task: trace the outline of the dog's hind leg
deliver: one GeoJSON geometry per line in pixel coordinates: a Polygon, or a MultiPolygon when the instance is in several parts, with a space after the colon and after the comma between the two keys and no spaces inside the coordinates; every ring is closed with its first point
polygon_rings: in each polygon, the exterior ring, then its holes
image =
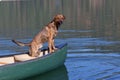
{"type": "Polygon", "coordinates": [[[38,48],[34,46],[30,46],[29,52],[30,56],[35,57],[37,57],[39,55],[38,52],[38,48]]]}

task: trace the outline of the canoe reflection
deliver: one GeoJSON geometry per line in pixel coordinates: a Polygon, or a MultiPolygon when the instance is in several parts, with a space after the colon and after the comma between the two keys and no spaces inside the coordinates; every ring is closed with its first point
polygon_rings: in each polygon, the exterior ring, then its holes
{"type": "Polygon", "coordinates": [[[24,79],[25,80],[68,80],[67,70],[65,66],[66,65],[63,65],[51,71],[41,74],[34,76],[24,79]]]}

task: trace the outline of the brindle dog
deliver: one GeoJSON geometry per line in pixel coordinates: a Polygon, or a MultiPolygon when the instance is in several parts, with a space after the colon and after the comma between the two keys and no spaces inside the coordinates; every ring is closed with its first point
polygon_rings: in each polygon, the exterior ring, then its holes
{"type": "Polygon", "coordinates": [[[20,46],[29,46],[30,48],[29,47],[29,52],[30,56],[34,57],[37,56],[38,56],[39,50],[42,46],[44,44],[42,43],[48,42],[49,51],[50,53],[55,52],[53,51],[57,49],[56,47],[55,49],[54,41],[54,37],[57,35],[58,31],[59,28],[63,21],[64,21],[65,17],[64,15],[60,14],[58,14],[58,16],[57,14],[49,24],[44,27],[46,28],[42,28],[44,29],[36,35],[31,42],[27,43],[23,43],[15,40],[12,40],[13,42],[20,46]]]}

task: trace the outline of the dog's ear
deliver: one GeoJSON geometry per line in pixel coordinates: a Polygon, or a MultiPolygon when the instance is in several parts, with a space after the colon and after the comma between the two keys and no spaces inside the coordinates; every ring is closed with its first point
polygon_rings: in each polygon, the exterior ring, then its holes
{"type": "Polygon", "coordinates": [[[63,18],[66,19],[66,18],[63,14],[63,18]]]}
{"type": "Polygon", "coordinates": [[[54,22],[58,17],[57,16],[59,15],[55,15],[53,18],[54,22]]]}

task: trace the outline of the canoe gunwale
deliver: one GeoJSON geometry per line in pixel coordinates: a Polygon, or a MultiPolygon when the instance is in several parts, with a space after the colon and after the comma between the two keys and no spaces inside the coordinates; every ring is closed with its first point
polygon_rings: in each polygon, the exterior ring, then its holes
{"type": "MultiPolygon", "coordinates": [[[[24,54],[29,54],[29,52],[25,52],[21,53],[22,52],[16,52],[18,53],[8,54],[0,54],[0,57],[5,57],[17,55],[24,54]]],[[[56,45],[56,47],[60,49],[64,46],[68,44],[67,43],[64,43],[56,45]]],[[[40,51],[43,51],[48,50],[48,48],[45,48],[40,51]]]]}

